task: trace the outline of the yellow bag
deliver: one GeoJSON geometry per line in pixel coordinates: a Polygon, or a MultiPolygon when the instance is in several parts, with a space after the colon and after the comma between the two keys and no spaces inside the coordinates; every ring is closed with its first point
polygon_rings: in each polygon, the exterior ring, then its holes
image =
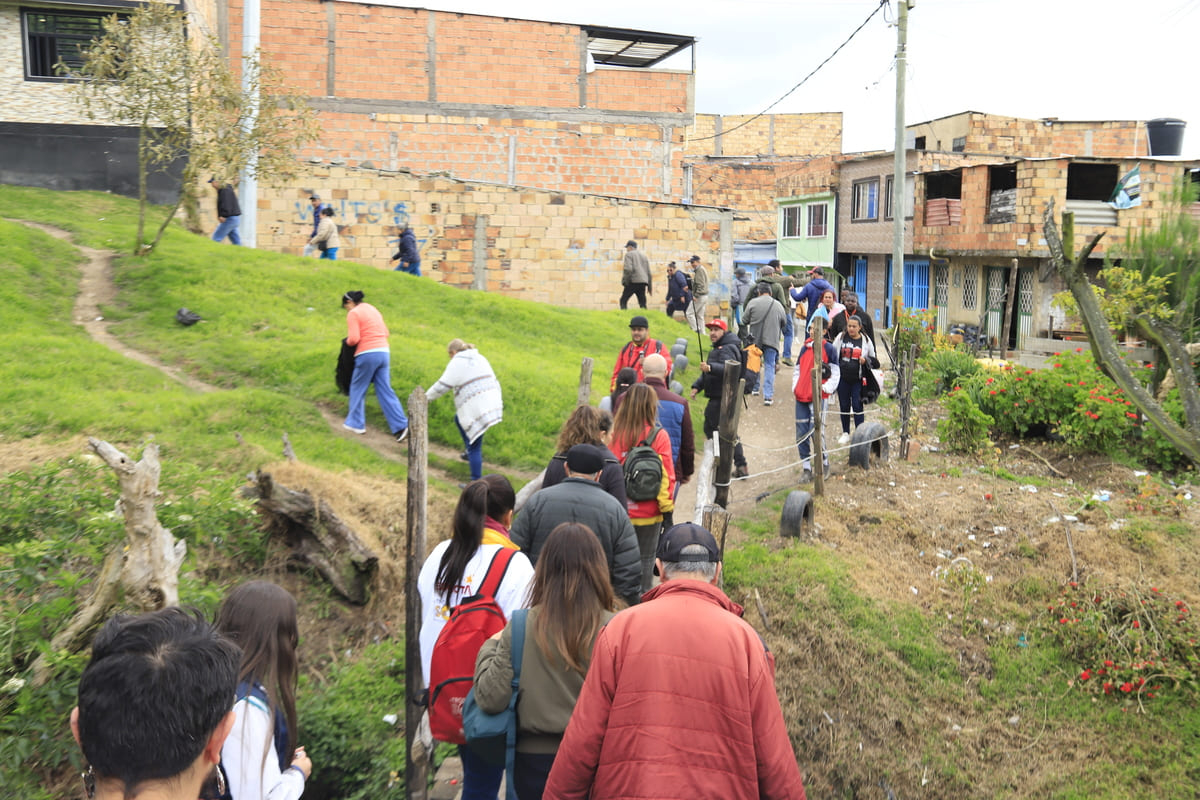
{"type": "Polygon", "coordinates": [[[746,370],[757,373],[761,371],[762,361],[762,356],[763,352],[761,348],[755,344],[752,344],[746,348],[746,370]]]}

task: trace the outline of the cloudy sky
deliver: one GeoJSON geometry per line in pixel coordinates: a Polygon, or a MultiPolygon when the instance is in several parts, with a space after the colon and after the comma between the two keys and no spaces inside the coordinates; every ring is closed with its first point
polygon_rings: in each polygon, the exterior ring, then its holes
{"type": "MultiPolygon", "coordinates": [[[[1030,118],[1054,117],[1070,120],[1181,118],[1188,122],[1183,154],[1200,158],[1200,62],[1196,57],[1200,20],[1199,0],[916,0],[909,15],[906,118],[910,124],[967,110],[1030,118]]],[[[545,0],[436,0],[420,4],[433,9],[648,30],[696,37],[696,110],[702,113],[739,114],[759,112],[786,93],[836,49],[877,8],[878,0],[612,0],[589,4],[545,0]]],[[[826,66],[773,110],[779,113],[843,111],[843,150],[891,149],[893,137],[897,0],[890,0],[826,66]]],[[[690,52],[662,65],[690,68],[690,52]]]]}

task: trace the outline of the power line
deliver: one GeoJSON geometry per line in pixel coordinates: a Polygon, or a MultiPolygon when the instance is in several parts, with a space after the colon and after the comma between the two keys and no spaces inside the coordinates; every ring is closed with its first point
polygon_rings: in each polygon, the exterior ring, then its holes
{"type": "Polygon", "coordinates": [[[689,139],[688,142],[704,141],[717,138],[745,126],[764,115],[803,85],[840,52],[866,25],[879,11],[888,5],[889,0],[880,0],[879,4],[857,28],[837,48],[798,83],[762,111],[730,129],[710,136],[689,139]]]}

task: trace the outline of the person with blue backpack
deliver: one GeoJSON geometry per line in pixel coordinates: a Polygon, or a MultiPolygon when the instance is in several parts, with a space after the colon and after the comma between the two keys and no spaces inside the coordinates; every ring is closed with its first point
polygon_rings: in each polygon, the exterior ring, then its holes
{"type": "Polygon", "coordinates": [[[476,661],[474,697],[482,710],[495,715],[508,707],[513,693],[514,669],[518,669],[517,730],[511,780],[518,800],[539,800],[587,672],[593,645],[600,630],[613,616],[615,600],[607,560],[596,536],[584,523],[564,522],[554,528],[545,541],[535,570],[528,612],[519,611],[503,630],[484,643],[476,661]]]}
{"type": "Polygon", "coordinates": [[[300,797],[314,766],[303,748],[297,744],[296,692],[298,680],[297,644],[298,640],[297,604],[292,595],[280,586],[266,581],[249,581],[231,591],[220,608],[215,623],[217,630],[242,649],[234,707],[235,721],[221,751],[221,766],[227,786],[226,800],[294,800],[300,797]]]}

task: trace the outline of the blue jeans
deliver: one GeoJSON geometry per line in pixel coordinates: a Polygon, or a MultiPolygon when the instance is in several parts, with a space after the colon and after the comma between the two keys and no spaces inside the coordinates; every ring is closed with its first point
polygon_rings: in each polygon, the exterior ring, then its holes
{"type": "Polygon", "coordinates": [[[322,252],[321,251],[319,258],[327,260],[337,260],[337,253],[339,248],[329,248],[322,252]]]}
{"type": "Polygon", "coordinates": [[[466,433],[456,415],[454,419],[467,452],[471,475],[471,480],[477,480],[482,477],[482,453],[483,433],[473,442],[469,441],[466,433]]]}
{"type": "Polygon", "coordinates": [[[761,392],[764,400],[772,400],[775,380],[778,352],[775,348],[767,346],[762,346],[761,385],[761,392]]]}
{"type": "Polygon", "coordinates": [[[222,242],[227,236],[233,245],[241,245],[241,240],[239,232],[240,220],[240,215],[226,217],[224,221],[220,222],[212,237],[213,241],[222,242]]]}
{"type": "Polygon", "coordinates": [[[414,262],[409,262],[406,267],[401,261],[401,264],[396,267],[394,271],[400,271],[420,277],[421,275],[420,266],[421,262],[419,260],[414,262]]]}
{"type": "Polygon", "coordinates": [[[785,322],[783,332],[783,359],[792,359],[792,350],[794,338],[794,312],[790,309],[785,309],[785,322]]]}
{"type": "MultiPolygon", "coordinates": [[[[795,408],[795,432],[798,443],[798,449],[803,469],[811,469],[809,434],[814,431],[813,420],[814,403],[807,403],[797,400],[795,408]]],[[[823,465],[828,465],[828,456],[821,447],[823,465]]],[[[819,413],[824,413],[826,401],[822,399],[819,413]]]]}
{"type": "Polygon", "coordinates": [[[462,800],[497,800],[501,781],[505,770],[504,766],[493,766],[472,752],[468,747],[460,745],[458,749],[463,768],[463,784],[461,796],[462,800]]]}
{"type": "Polygon", "coordinates": [[[361,354],[355,357],[355,365],[350,387],[349,411],[345,423],[348,427],[359,429],[365,428],[365,400],[368,387],[374,383],[376,396],[392,433],[396,433],[408,427],[408,421],[402,405],[390,385],[390,354],[386,351],[375,351],[361,354]]]}

